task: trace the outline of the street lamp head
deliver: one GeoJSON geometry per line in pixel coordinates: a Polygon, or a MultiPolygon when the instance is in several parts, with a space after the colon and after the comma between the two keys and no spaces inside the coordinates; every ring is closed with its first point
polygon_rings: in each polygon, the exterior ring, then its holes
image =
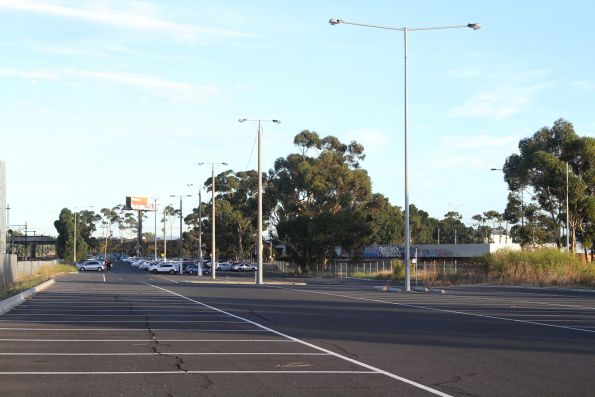
{"type": "Polygon", "coordinates": [[[343,23],[343,20],[339,19],[338,19],[333,18],[329,19],[329,24],[333,25],[337,25],[343,23]]]}
{"type": "Polygon", "coordinates": [[[481,27],[479,23],[471,23],[467,25],[467,27],[472,28],[474,30],[479,30],[481,27]]]}
{"type": "Polygon", "coordinates": [[[198,166],[200,166],[204,164],[204,162],[201,162],[197,163],[198,166]]]}
{"type": "Polygon", "coordinates": [[[176,195],[169,195],[169,197],[176,197],[176,195]]]}
{"type": "Polygon", "coordinates": [[[273,119],[272,122],[277,124],[281,124],[281,121],[276,119],[273,119]]]}
{"type": "Polygon", "coordinates": [[[223,162],[220,164],[227,166],[228,164],[229,163],[223,162]]]}
{"type": "Polygon", "coordinates": [[[489,170],[493,171],[500,170],[502,171],[504,169],[498,168],[492,168],[489,170]]]}
{"type": "Polygon", "coordinates": [[[247,119],[247,118],[241,118],[238,120],[241,124],[242,123],[248,120],[247,119]]]}

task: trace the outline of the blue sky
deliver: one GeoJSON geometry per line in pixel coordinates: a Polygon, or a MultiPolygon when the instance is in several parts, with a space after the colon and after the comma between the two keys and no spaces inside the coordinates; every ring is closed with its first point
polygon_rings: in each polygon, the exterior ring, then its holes
{"type": "Polygon", "coordinates": [[[275,159],[294,152],[293,137],[304,128],[364,144],[367,156],[362,165],[371,175],[374,191],[388,196],[393,204],[403,207],[403,33],[327,23],[329,18],[380,25],[419,27],[481,23],[482,30],[465,29],[410,32],[409,37],[409,110],[410,202],[439,219],[448,211],[459,211],[468,224],[472,215],[493,209],[503,211],[508,193],[501,174],[489,168],[502,166],[507,156],[517,151],[518,141],[561,117],[571,121],[580,135],[595,135],[595,57],[592,18],[595,8],[592,1],[308,1],[290,2],[268,1],[24,1],[0,0],[0,115],[2,133],[0,159],[7,162],[7,194],[11,224],[27,224],[38,233],[55,234],[53,223],[62,207],[93,205],[96,210],[121,204],[128,195],[159,197],[158,204],[178,203],[168,195],[194,194],[184,201],[186,210],[196,205],[196,188],[187,188],[188,183],[201,184],[210,176],[210,166],[197,166],[198,162],[227,162],[234,171],[256,169],[256,125],[237,123],[238,117],[282,119],[282,125],[264,124],[263,168],[270,169],[275,159]]]}

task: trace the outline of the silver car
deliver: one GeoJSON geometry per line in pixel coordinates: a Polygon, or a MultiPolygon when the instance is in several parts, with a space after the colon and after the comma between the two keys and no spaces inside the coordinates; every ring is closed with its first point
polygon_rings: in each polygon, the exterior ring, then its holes
{"type": "Polygon", "coordinates": [[[105,269],[105,265],[103,261],[95,260],[88,260],[90,261],[85,261],[78,264],[77,265],[79,271],[86,271],[88,270],[93,271],[97,271],[101,272],[105,269]]]}

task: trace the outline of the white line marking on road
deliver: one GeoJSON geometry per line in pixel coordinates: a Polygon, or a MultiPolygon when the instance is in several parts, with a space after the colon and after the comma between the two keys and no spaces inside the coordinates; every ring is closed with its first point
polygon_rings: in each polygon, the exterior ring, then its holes
{"type": "MultiPolygon", "coordinates": [[[[96,331],[102,332],[109,331],[120,331],[127,332],[129,331],[134,332],[134,331],[146,333],[149,329],[145,328],[126,328],[128,329],[120,328],[39,328],[5,327],[0,327],[0,331],[6,330],[13,331],[83,331],[81,332],[96,331]]],[[[185,332],[196,332],[206,333],[211,332],[215,333],[238,332],[270,332],[263,329],[246,329],[242,330],[232,329],[193,329],[161,328],[151,328],[151,331],[185,332]]]]}
{"type": "Polygon", "coordinates": [[[449,294],[448,297],[450,298],[465,299],[484,300],[491,301],[495,301],[499,303],[506,303],[506,304],[514,302],[514,303],[533,304],[545,306],[575,308],[580,309],[595,310],[595,307],[587,306],[576,305],[562,304],[548,303],[536,301],[514,300],[516,299],[506,298],[498,299],[487,297],[482,297],[470,295],[457,295],[449,294]]]}
{"type": "Polygon", "coordinates": [[[27,339],[5,338],[0,338],[0,342],[4,341],[17,342],[151,342],[155,341],[160,342],[210,342],[224,342],[261,343],[296,343],[295,341],[284,339],[238,339],[234,340],[224,339],[162,339],[158,338],[152,339],[27,339]]]}
{"type": "Polygon", "coordinates": [[[287,355],[296,356],[328,356],[328,353],[299,353],[285,352],[281,353],[277,352],[256,352],[252,353],[242,352],[200,352],[196,353],[186,352],[151,352],[129,353],[57,353],[49,352],[47,353],[43,352],[37,353],[18,352],[14,353],[0,353],[0,356],[144,356],[167,355],[205,356],[231,355],[246,356],[254,355],[257,356],[261,355],[265,356],[283,356],[287,355]]]}
{"type": "Polygon", "coordinates": [[[104,273],[103,275],[103,280],[104,284],[106,282],[106,278],[104,273]]]}
{"type": "MultiPolygon", "coordinates": [[[[186,313],[176,314],[156,314],[152,315],[146,314],[96,314],[94,311],[93,314],[83,314],[61,313],[33,313],[29,314],[25,313],[14,313],[4,314],[3,317],[8,318],[14,316],[43,316],[50,317],[54,316],[61,317],[148,317],[152,318],[163,317],[224,317],[224,314],[193,314],[189,311],[186,311],[186,313]]],[[[17,319],[16,321],[22,321],[17,319]]]]}
{"type": "MultiPolygon", "coordinates": [[[[285,370],[271,371],[235,371],[231,370],[219,371],[211,371],[207,370],[203,371],[191,370],[187,371],[139,371],[135,372],[129,371],[105,371],[87,372],[79,371],[49,372],[35,372],[31,371],[27,372],[22,371],[18,372],[0,372],[0,375],[152,375],[175,374],[381,374],[376,371],[304,371],[300,370],[290,371],[285,370]]],[[[449,396],[441,392],[440,395],[449,396]]]]}
{"type": "MultiPolygon", "coordinates": [[[[513,319],[505,317],[494,316],[465,312],[456,310],[435,308],[419,305],[386,301],[382,300],[358,297],[326,292],[302,290],[303,289],[287,288],[291,290],[309,293],[327,295],[337,297],[347,298],[378,303],[382,303],[399,306],[434,311],[439,312],[456,314],[505,321],[515,322],[534,325],[570,330],[582,332],[595,333],[595,330],[551,324],[526,320],[513,319]]],[[[283,287],[269,286],[271,288],[281,288],[283,287]]]]}
{"type": "Polygon", "coordinates": [[[160,276],[160,278],[162,278],[176,284],[179,282],[174,280],[173,280],[163,276],[160,276]]]}
{"type": "MultiPolygon", "coordinates": [[[[25,323],[94,323],[139,323],[144,324],[147,322],[144,320],[115,320],[111,321],[107,320],[0,320],[0,322],[25,323]]],[[[242,321],[234,321],[212,320],[150,320],[151,323],[212,323],[235,324],[242,324],[242,321]]]]}
{"type": "Polygon", "coordinates": [[[294,341],[304,345],[346,361],[368,369],[375,372],[403,382],[418,388],[443,397],[452,397],[450,395],[408,379],[372,366],[348,357],[323,348],[288,335],[247,319],[195,300],[172,291],[147,283],[143,283],[145,284],[170,293],[174,295],[208,308],[228,315],[232,317],[246,322],[267,331],[294,341]]]}

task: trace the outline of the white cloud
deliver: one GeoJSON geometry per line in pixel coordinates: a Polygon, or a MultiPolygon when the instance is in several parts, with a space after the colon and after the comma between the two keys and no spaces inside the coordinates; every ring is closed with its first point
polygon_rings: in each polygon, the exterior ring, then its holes
{"type": "Polygon", "coordinates": [[[54,80],[58,78],[56,74],[51,72],[40,70],[35,71],[12,69],[0,69],[0,76],[16,77],[34,81],[39,80],[54,80]]]}
{"type": "Polygon", "coordinates": [[[204,35],[228,38],[253,38],[258,36],[254,34],[224,29],[212,28],[166,21],[160,19],[154,15],[141,15],[137,13],[138,7],[128,12],[115,11],[106,7],[82,8],[77,8],[31,1],[11,0],[0,0],[0,8],[51,15],[61,17],[83,20],[131,29],[136,29],[154,32],[161,32],[190,39],[194,39],[204,35]]]}
{"type": "Polygon", "coordinates": [[[453,108],[449,111],[452,116],[465,117],[490,117],[498,119],[506,118],[523,110],[531,100],[530,96],[526,94],[512,94],[511,92],[497,91],[481,93],[470,99],[462,105],[453,108]]]}
{"type": "Polygon", "coordinates": [[[205,103],[217,97],[222,96],[220,90],[214,86],[171,81],[155,76],[143,74],[99,71],[73,70],[66,70],[58,72],[52,72],[40,70],[34,71],[11,69],[0,69],[0,76],[8,76],[21,78],[31,80],[53,80],[71,83],[76,79],[104,82],[117,85],[132,87],[151,94],[155,96],[186,103],[205,103]]]}
{"type": "Polygon", "coordinates": [[[572,86],[578,88],[582,92],[586,93],[590,93],[595,91],[595,81],[581,80],[580,81],[576,81],[572,82],[571,83],[572,86]]]}
{"type": "Polygon", "coordinates": [[[490,73],[484,72],[479,69],[464,69],[450,72],[450,77],[468,80],[478,94],[473,95],[464,103],[450,109],[449,114],[456,117],[477,117],[499,119],[505,119],[522,112],[537,101],[537,94],[547,88],[551,87],[557,83],[545,81],[550,72],[543,69],[524,70],[513,66],[501,71],[490,73]]]}
{"type": "Polygon", "coordinates": [[[200,103],[204,103],[211,99],[220,95],[220,91],[215,86],[200,86],[195,84],[175,82],[162,79],[155,76],[141,74],[109,72],[89,71],[74,70],[67,72],[67,75],[91,79],[128,86],[135,87],[149,92],[156,96],[167,98],[182,102],[200,103]]]}

